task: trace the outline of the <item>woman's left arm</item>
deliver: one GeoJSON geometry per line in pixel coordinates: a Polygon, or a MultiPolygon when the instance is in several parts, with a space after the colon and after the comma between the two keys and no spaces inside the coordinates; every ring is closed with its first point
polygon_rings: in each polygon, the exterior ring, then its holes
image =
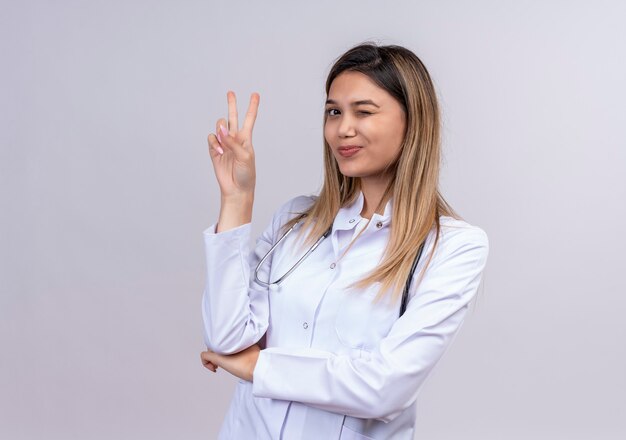
{"type": "Polygon", "coordinates": [[[242,352],[245,361],[237,363],[253,369],[253,392],[255,396],[300,402],[329,411],[361,418],[375,418],[387,422],[392,420],[413,403],[423,382],[448,347],[462,323],[470,301],[477,291],[488,256],[488,238],[482,229],[472,226],[450,234],[435,255],[428,270],[409,303],[405,314],[395,322],[389,333],[367,359],[362,358],[354,359],[346,355],[336,355],[327,351],[309,348],[302,349],[272,348],[242,352]]]}

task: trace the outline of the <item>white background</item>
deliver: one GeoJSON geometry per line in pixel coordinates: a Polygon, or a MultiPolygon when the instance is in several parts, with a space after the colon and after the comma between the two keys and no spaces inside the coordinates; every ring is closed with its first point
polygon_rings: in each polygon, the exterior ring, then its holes
{"type": "Polygon", "coordinates": [[[0,146],[0,438],[7,439],[215,439],[235,383],[224,371],[214,375],[200,366],[199,353],[203,349],[200,304],[204,280],[203,230],[218,218],[219,191],[207,153],[206,137],[226,111],[226,90],[236,91],[243,116],[251,91],[260,92],[261,101],[254,135],[258,172],[254,217],[255,235],[264,228],[279,205],[295,195],[317,193],[322,181],[322,119],[325,77],[336,56],[364,40],[407,46],[421,58],[435,80],[444,115],[444,156],[442,186],[445,196],[468,222],[484,228],[490,238],[490,256],[478,297],[455,343],[425,385],[420,396],[417,439],[622,439],[626,433],[626,290],[623,283],[626,204],[626,86],[626,7],[622,1],[321,1],[309,2],[111,1],[3,1],[0,16],[0,146]]]}

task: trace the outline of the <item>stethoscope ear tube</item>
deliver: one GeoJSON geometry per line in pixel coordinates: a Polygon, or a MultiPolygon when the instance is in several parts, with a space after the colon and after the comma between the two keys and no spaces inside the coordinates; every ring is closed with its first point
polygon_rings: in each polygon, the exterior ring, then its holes
{"type": "Polygon", "coordinates": [[[425,241],[423,241],[418,250],[417,255],[413,263],[408,277],[405,286],[403,293],[402,298],[399,315],[400,318],[403,315],[406,309],[408,301],[408,295],[412,279],[417,265],[421,256],[424,247],[425,241]]]}

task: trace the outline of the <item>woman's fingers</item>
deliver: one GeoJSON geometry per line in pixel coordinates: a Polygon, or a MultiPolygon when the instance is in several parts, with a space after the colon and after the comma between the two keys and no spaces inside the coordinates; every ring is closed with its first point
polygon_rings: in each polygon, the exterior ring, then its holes
{"type": "Polygon", "coordinates": [[[228,124],[227,129],[231,135],[236,135],[238,132],[238,117],[236,99],[235,93],[232,91],[227,91],[228,111],[228,124]]]}
{"type": "Polygon", "coordinates": [[[215,130],[216,135],[219,142],[222,143],[222,137],[223,135],[220,129],[222,127],[228,128],[226,119],[222,118],[221,118],[217,120],[215,130]]]}
{"type": "Polygon", "coordinates": [[[219,141],[224,151],[230,151],[234,153],[236,157],[240,157],[245,147],[234,137],[229,133],[224,124],[218,128],[218,132],[220,135],[219,141]]]}
{"type": "Polygon", "coordinates": [[[233,139],[232,131],[228,131],[228,123],[226,119],[221,118],[216,121],[216,136],[221,146],[226,150],[226,148],[231,149],[235,148],[237,146],[236,143],[230,142],[227,146],[226,142],[227,138],[233,139]]]}
{"type": "Polygon", "coordinates": [[[216,364],[209,360],[210,354],[211,353],[207,351],[201,353],[201,360],[204,367],[214,372],[216,372],[217,368],[218,368],[216,364]]]}
{"type": "Polygon", "coordinates": [[[223,155],[224,151],[215,135],[211,133],[208,137],[209,151],[212,158],[216,155],[223,155]]]}
{"type": "Polygon", "coordinates": [[[238,130],[238,114],[237,110],[236,97],[234,92],[228,90],[227,94],[228,104],[228,121],[221,117],[216,124],[216,136],[223,149],[226,146],[234,150],[239,146],[244,147],[248,147],[252,145],[252,132],[257,116],[260,99],[260,95],[256,92],[252,93],[243,126],[241,131],[238,130]],[[223,130],[225,130],[230,136],[230,138],[238,140],[235,144],[229,145],[225,145],[226,135],[223,130]]]}
{"type": "Polygon", "coordinates": [[[251,138],[252,132],[257,115],[260,99],[260,95],[254,91],[251,96],[242,131],[246,134],[249,140],[251,138]]]}
{"type": "Polygon", "coordinates": [[[223,152],[224,151],[230,151],[234,153],[236,157],[241,158],[246,148],[244,143],[242,143],[238,136],[234,136],[233,134],[229,132],[226,126],[226,121],[224,118],[220,118],[216,123],[216,137],[223,152]]]}
{"type": "Polygon", "coordinates": [[[203,363],[203,366],[209,370],[213,372],[216,372],[217,370],[217,366],[216,366],[210,362],[205,362],[207,363],[203,363]]]}

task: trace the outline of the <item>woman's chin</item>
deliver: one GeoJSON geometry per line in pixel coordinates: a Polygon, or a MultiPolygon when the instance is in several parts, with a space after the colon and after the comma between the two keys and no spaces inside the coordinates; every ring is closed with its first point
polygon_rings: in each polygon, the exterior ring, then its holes
{"type": "Polygon", "coordinates": [[[341,167],[340,165],[339,170],[340,172],[343,176],[356,178],[357,177],[363,177],[363,171],[355,168],[353,167],[341,167]]]}

